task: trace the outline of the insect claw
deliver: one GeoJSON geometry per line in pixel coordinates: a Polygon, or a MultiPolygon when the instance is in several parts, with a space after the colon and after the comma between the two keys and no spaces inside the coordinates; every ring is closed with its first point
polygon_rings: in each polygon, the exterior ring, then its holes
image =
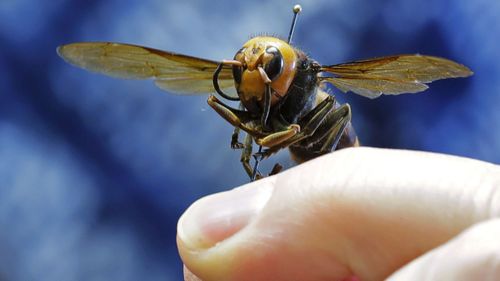
{"type": "Polygon", "coordinates": [[[273,166],[273,167],[270,173],[269,172],[269,176],[271,176],[277,174],[283,170],[283,166],[281,164],[277,163],[273,166]]]}
{"type": "Polygon", "coordinates": [[[234,149],[242,149],[244,148],[244,144],[243,144],[239,142],[234,142],[236,143],[231,143],[231,148],[234,149]]]}
{"type": "Polygon", "coordinates": [[[263,177],[260,173],[260,172],[256,174],[255,179],[256,180],[262,179],[263,177]]]}
{"type": "Polygon", "coordinates": [[[256,161],[260,161],[259,162],[269,157],[276,152],[277,151],[275,151],[271,149],[266,149],[260,152],[255,153],[252,155],[256,161]]]}
{"type": "Polygon", "coordinates": [[[263,161],[263,155],[262,157],[263,152],[259,152],[255,153],[252,155],[255,161],[260,162],[262,159],[263,161]]]}

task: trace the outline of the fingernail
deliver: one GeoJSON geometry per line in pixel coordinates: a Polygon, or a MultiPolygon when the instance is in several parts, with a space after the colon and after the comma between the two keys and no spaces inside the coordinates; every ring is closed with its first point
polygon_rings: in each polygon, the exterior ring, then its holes
{"type": "Polygon", "coordinates": [[[262,209],[270,198],[273,191],[273,185],[269,180],[265,179],[242,187],[225,192],[219,193],[202,198],[189,207],[181,217],[178,224],[178,238],[188,247],[192,249],[205,249],[209,248],[233,235],[247,225],[262,209]]]}

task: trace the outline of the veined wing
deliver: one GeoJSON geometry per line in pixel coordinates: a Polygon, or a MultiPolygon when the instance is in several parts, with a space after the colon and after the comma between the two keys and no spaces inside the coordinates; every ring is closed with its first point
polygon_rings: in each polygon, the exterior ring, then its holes
{"type": "MultiPolygon", "coordinates": [[[[119,78],[134,79],[154,79],[157,86],[165,90],[180,94],[201,94],[214,92],[212,81],[213,74],[219,62],[154,49],[145,47],[126,44],[103,42],[87,42],[83,43],[75,43],[61,46],[56,50],[60,56],[69,63],[87,70],[119,78]]],[[[221,88],[227,91],[234,88],[231,66],[223,66],[219,76],[219,83],[221,88]]]]}
{"type": "Polygon", "coordinates": [[[447,59],[432,56],[414,55],[397,55],[334,65],[321,67],[321,71],[333,74],[333,77],[321,77],[321,80],[332,84],[343,92],[351,91],[360,95],[371,98],[375,98],[383,94],[390,95],[396,95],[406,93],[415,93],[423,91],[429,87],[425,84],[436,80],[449,78],[466,77],[473,74],[467,67],[447,59]]]}

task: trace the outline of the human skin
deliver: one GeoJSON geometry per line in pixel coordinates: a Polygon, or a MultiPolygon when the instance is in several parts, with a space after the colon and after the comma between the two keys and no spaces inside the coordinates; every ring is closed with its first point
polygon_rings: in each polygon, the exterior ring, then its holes
{"type": "Polygon", "coordinates": [[[180,255],[188,270],[186,280],[220,281],[297,280],[389,280],[486,280],[500,277],[500,166],[472,159],[425,152],[368,148],[351,148],[341,150],[313,160],[281,173],[228,191],[208,196],[193,203],[179,220],[177,241],[180,255]]]}

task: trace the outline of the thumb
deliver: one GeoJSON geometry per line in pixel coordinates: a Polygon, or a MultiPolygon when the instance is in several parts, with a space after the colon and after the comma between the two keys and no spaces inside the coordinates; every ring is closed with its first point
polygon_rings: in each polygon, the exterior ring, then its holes
{"type": "Polygon", "coordinates": [[[233,190],[205,197],[194,203],[178,221],[178,246],[181,257],[188,268],[204,281],[219,280],[341,280],[355,276],[363,280],[381,280],[403,265],[448,240],[473,224],[500,215],[499,168],[491,164],[473,160],[436,154],[417,152],[363,148],[354,148],[339,151],[306,163],[276,176],[263,179],[233,190]]]}

